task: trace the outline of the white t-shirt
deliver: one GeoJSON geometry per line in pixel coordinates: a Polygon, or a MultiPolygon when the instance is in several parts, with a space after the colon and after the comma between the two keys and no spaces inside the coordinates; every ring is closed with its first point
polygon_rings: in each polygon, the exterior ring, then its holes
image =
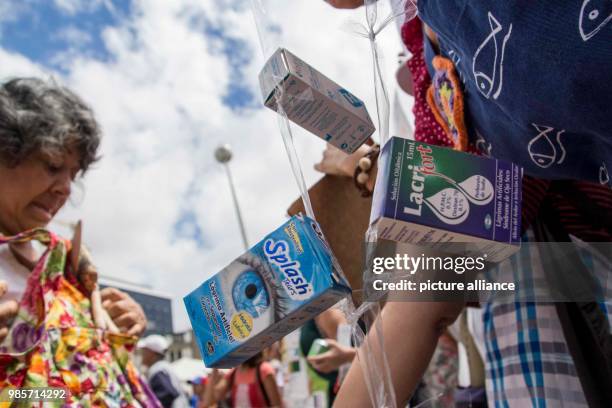
{"type": "MultiPolygon", "coordinates": [[[[8,285],[8,292],[0,298],[0,302],[4,302],[10,300],[15,300],[20,301],[26,289],[27,281],[31,271],[20,263],[17,260],[11,251],[8,244],[2,244],[0,247],[0,280],[5,281],[8,285]]],[[[32,243],[37,254],[42,255],[46,248],[41,244],[37,242],[32,243]]]]}
{"type": "MultiPolygon", "coordinates": [[[[467,307],[467,328],[472,337],[482,361],[486,363],[486,352],[483,316],[484,310],[480,308],[467,307]]],[[[466,347],[458,340],[458,384],[461,388],[470,386],[470,371],[466,347]]],[[[452,336],[457,340],[461,338],[460,333],[460,317],[449,328],[452,336]]]]}

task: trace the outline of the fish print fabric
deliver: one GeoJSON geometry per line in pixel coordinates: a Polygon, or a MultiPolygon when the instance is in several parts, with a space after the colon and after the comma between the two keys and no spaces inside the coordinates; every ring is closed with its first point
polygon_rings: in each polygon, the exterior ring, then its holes
{"type": "MultiPolygon", "coordinates": [[[[440,54],[453,62],[464,87],[464,104],[470,143],[479,147],[482,153],[514,162],[524,167],[526,174],[547,179],[579,179],[612,186],[609,172],[612,168],[612,58],[612,2],[593,0],[531,2],[527,5],[515,1],[477,2],[466,0],[418,0],[419,17],[438,35],[440,54]]],[[[434,72],[431,63],[435,54],[431,43],[426,40],[425,53],[430,72],[434,72]]]]}

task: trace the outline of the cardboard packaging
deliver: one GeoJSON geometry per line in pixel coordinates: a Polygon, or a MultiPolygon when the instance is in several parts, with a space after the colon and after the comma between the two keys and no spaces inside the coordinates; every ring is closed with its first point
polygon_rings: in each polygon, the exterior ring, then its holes
{"type": "Polygon", "coordinates": [[[351,293],[350,288],[342,276],[339,267],[316,222],[306,217],[299,215],[291,218],[284,224],[185,297],[184,302],[206,366],[225,368],[237,366],[263,349],[286,335],[351,293]]]}
{"type": "Polygon", "coordinates": [[[377,230],[378,238],[404,243],[428,246],[441,249],[450,248],[452,243],[471,243],[465,247],[469,255],[478,256],[486,255],[487,261],[498,262],[510,256],[520,249],[522,168],[514,164],[392,136],[382,150],[379,162],[379,171],[384,172],[378,176],[371,216],[371,225],[377,230]]]}
{"type": "MultiPolygon", "coordinates": [[[[354,292],[353,300],[357,306],[361,301],[363,283],[364,245],[364,237],[369,225],[370,212],[372,204],[372,197],[364,198],[355,186],[352,178],[332,175],[326,175],[308,190],[313,210],[329,244],[354,292]]],[[[301,197],[293,202],[287,211],[290,216],[305,211],[301,197]]]]}
{"type": "Polygon", "coordinates": [[[282,109],[289,120],[348,153],[354,152],[373,134],[375,128],[363,102],[346,90],[285,49],[279,48],[266,63],[259,75],[259,79],[265,106],[278,112],[282,109]]]}

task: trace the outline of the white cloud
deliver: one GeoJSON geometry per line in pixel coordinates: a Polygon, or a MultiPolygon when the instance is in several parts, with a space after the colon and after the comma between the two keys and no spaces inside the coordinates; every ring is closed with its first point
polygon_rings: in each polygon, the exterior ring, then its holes
{"type": "Polygon", "coordinates": [[[112,2],[109,0],[53,0],[53,2],[58,9],[64,13],[71,16],[82,12],[91,12],[102,6],[112,7],[112,2]]]}
{"type": "Polygon", "coordinates": [[[69,46],[74,47],[82,47],[87,45],[91,43],[93,39],[91,33],[77,28],[77,27],[71,25],[60,30],[54,37],[55,39],[60,40],[66,42],[69,46]]]}
{"type": "MultiPolygon", "coordinates": [[[[257,75],[263,63],[253,19],[248,8],[225,7],[217,0],[137,0],[132,17],[122,19],[120,26],[106,28],[101,35],[111,57],[103,62],[81,54],[74,54],[62,64],[65,74],[62,79],[92,105],[103,128],[102,160],[86,175],[84,196],[80,205],[66,208],[58,217],[63,220],[83,219],[85,238],[103,274],[136,282],[146,282],[178,299],[240,254],[243,250],[225,174],[213,158],[214,148],[221,143],[230,143],[235,151],[231,166],[250,242],[254,243],[284,222],[286,208],[299,195],[277,127],[275,114],[266,109],[248,110],[239,114],[222,104],[222,99],[232,78],[226,56],[210,50],[210,40],[195,21],[204,17],[224,29],[226,34],[244,41],[251,49],[254,58],[243,67],[246,82],[259,99],[257,75]],[[174,236],[174,226],[186,209],[193,210],[204,236],[203,247],[191,240],[174,236]]],[[[344,12],[333,9],[322,1],[306,0],[296,1],[270,0],[272,17],[277,17],[284,34],[283,45],[364,100],[374,121],[376,116],[373,93],[370,52],[367,41],[339,29],[347,18],[363,20],[363,10],[344,12]]],[[[320,176],[311,168],[321,155],[324,142],[294,126],[296,144],[308,184],[313,184],[320,176]]],[[[41,68],[21,56],[0,50],[0,76],[41,74],[41,68]]],[[[401,49],[393,26],[379,39],[387,57],[388,72],[393,72],[395,53],[401,49]]],[[[174,304],[177,330],[188,327],[182,301],[174,304]]],[[[84,8],[83,2],[75,0],[55,0],[69,14],[84,8]]]]}
{"type": "Polygon", "coordinates": [[[21,77],[28,76],[38,76],[47,77],[52,76],[52,73],[46,70],[37,64],[31,61],[26,57],[16,53],[8,51],[0,47],[0,61],[3,61],[0,65],[0,81],[3,82],[17,76],[21,77]]]}

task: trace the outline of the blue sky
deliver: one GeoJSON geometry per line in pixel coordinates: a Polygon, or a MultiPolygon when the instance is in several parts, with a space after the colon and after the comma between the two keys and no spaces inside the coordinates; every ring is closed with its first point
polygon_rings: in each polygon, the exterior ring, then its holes
{"type": "Polygon", "coordinates": [[[92,57],[103,60],[110,58],[101,36],[104,28],[118,24],[122,18],[129,18],[130,12],[130,1],[116,1],[111,8],[101,2],[96,5],[82,9],[78,8],[71,10],[53,1],[38,0],[40,1],[24,1],[21,7],[15,10],[16,19],[3,24],[1,42],[6,49],[21,53],[33,61],[50,67],[57,68],[56,56],[75,46],[80,52],[92,57]]]}
{"type": "MultiPolygon", "coordinates": [[[[91,1],[87,6],[79,6],[80,2],[39,0],[23,2],[21,6],[16,8],[14,16],[3,24],[0,44],[8,50],[19,53],[37,63],[60,72],[65,72],[65,58],[76,54],[102,61],[109,61],[112,57],[104,43],[103,34],[105,29],[129,22],[135,11],[132,1],[91,1]]],[[[222,24],[216,24],[205,14],[201,14],[191,19],[190,23],[193,29],[200,31],[208,38],[211,52],[224,56],[228,61],[231,75],[235,80],[229,83],[222,101],[229,107],[236,110],[257,108],[258,104],[253,92],[245,82],[243,68],[253,57],[253,51],[243,39],[232,37],[222,24]]],[[[218,2],[220,9],[246,10],[249,2],[241,1],[234,2],[218,2]]]]}

